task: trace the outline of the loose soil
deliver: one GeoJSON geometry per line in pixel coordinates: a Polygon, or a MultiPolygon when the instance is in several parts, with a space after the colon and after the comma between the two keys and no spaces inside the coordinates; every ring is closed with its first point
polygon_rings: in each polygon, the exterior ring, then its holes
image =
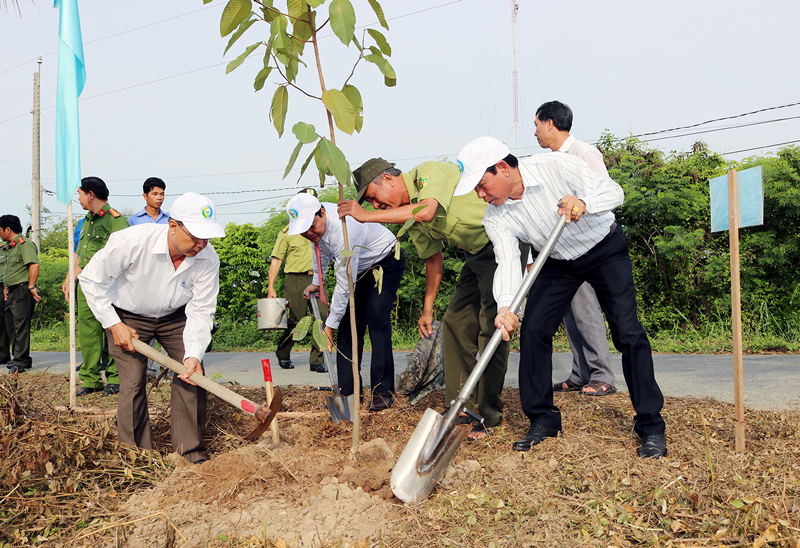
{"type": "MultiPolygon", "coordinates": [[[[351,423],[333,424],[322,407],[326,393],[302,386],[283,387],[284,405],[278,420],[281,441],[274,446],[269,430],[255,444],[242,441],[256,421],[210,395],[207,441],[212,459],[196,466],[169,452],[169,390],[163,384],[152,389],[150,401],[156,451],[146,452],[118,444],[113,417],[55,410],[67,402],[68,384],[62,375],[25,375],[0,379],[0,546],[85,546],[174,547],[240,546],[244,547],[411,546],[528,547],[549,546],[800,546],[800,414],[795,411],[750,411],[746,412],[747,452],[733,453],[734,413],[730,405],[711,400],[667,398],[664,410],[670,455],[655,461],[635,457],[638,440],[632,429],[632,409],[627,393],[598,398],[557,393],[555,403],[562,409],[564,434],[525,453],[512,452],[510,443],[525,433],[529,424],[520,410],[518,390],[505,390],[505,421],[487,440],[463,443],[443,481],[426,501],[413,507],[395,499],[389,487],[390,470],[427,407],[443,411],[443,394],[435,391],[413,407],[400,399],[391,410],[362,414],[360,446],[353,453],[351,423]]],[[[116,399],[91,395],[79,400],[83,407],[113,408],[116,399]]],[[[255,401],[263,401],[263,388],[229,387],[255,401]]]]}

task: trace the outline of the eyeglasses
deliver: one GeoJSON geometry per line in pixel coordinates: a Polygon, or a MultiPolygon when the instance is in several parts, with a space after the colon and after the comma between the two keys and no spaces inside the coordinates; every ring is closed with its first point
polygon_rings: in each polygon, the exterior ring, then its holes
{"type": "Polygon", "coordinates": [[[178,225],[196,245],[202,243],[208,243],[209,239],[203,239],[194,237],[194,236],[187,231],[182,223],[178,223],[178,225]]]}

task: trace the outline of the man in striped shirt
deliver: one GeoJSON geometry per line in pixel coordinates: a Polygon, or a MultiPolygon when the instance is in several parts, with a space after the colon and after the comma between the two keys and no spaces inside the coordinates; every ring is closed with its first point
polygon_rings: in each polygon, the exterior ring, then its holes
{"type": "Polygon", "coordinates": [[[527,451],[548,437],[556,437],[561,430],[561,415],[553,401],[552,370],[552,338],[577,290],[584,281],[591,284],[607,317],[615,346],[622,354],[623,371],[636,414],[634,428],[642,440],[637,452],[640,457],[657,458],[666,455],[665,423],[660,414],[664,398],[655,380],[649,339],[637,317],[635,289],[627,243],[611,212],[623,202],[624,194],[620,186],[608,177],[594,173],[583,160],[564,154],[544,154],[517,160],[503,143],[491,137],[481,137],[468,144],[457,156],[463,174],[455,195],[465,194],[474,189],[489,205],[482,222],[494,246],[497,264],[494,287],[498,313],[495,323],[506,339],[519,325],[518,317],[507,308],[522,285],[517,240],[530,243],[538,250],[543,247],[560,215],[568,215],[567,225],[530,291],[520,334],[520,393],[522,408],[532,423],[528,433],[513,445],[514,450],[527,451]]]}

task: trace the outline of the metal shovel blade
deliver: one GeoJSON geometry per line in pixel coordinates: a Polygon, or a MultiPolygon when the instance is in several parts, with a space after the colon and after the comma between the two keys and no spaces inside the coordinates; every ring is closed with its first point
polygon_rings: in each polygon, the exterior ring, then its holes
{"type": "Polygon", "coordinates": [[[468,433],[466,428],[458,426],[453,427],[442,438],[442,445],[434,453],[431,460],[422,457],[427,444],[439,437],[435,432],[443,427],[445,422],[444,417],[431,408],[427,409],[398,460],[391,474],[390,485],[393,492],[401,501],[408,503],[416,503],[425,499],[433,490],[443,475],[453,456],[468,433]]]}
{"type": "MultiPolygon", "coordinates": [[[[341,420],[350,421],[350,408],[346,399],[341,395],[336,374],[336,365],[333,361],[329,351],[327,349],[327,344],[323,348],[324,360],[329,373],[333,395],[326,398],[326,406],[331,416],[332,421],[337,425],[341,420]]],[[[312,294],[310,298],[313,314],[316,319],[321,321],[316,295],[312,294]]]]}
{"type": "MultiPolygon", "coordinates": [[[[406,503],[416,503],[426,498],[433,490],[446,469],[467,433],[467,429],[457,425],[456,420],[487,366],[502,338],[501,330],[497,329],[486,346],[474,368],[448,412],[443,416],[431,409],[427,409],[420,422],[408,442],[392,472],[390,483],[393,494],[406,503]]],[[[530,271],[526,275],[518,292],[509,306],[510,311],[517,312],[565,226],[565,216],[560,217],[547,242],[540,252],[530,271]]]]}

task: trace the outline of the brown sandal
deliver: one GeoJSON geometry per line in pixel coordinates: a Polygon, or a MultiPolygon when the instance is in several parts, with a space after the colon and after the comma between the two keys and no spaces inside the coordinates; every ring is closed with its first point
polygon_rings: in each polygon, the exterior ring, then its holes
{"type": "Polygon", "coordinates": [[[583,385],[576,384],[568,379],[564,381],[553,385],[553,392],[571,392],[580,390],[585,386],[583,385]],[[566,386],[566,388],[563,387],[566,386]]]}
{"type": "Polygon", "coordinates": [[[584,386],[581,392],[582,395],[589,396],[604,396],[616,393],[616,388],[609,383],[605,383],[597,381],[592,381],[584,386]],[[593,388],[595,392],[586,392],[585,389],[588,388],[593,388]]]}

